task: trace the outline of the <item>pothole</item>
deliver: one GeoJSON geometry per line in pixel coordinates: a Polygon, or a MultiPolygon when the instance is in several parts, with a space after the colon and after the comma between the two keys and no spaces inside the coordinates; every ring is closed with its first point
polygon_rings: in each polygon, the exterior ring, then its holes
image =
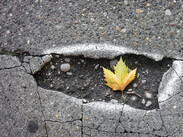
{"type": "MultiPolygon", "coordinates": [[[[129,68],[129,69],[133,69],[137,68],[137,74],[136,78],[133,82],[128,85],[124,91],[124,96],[127,98],[123,100],[121,91],[113,91],[108,87],[105,84],[102,67],[112,70],[110,66],[111,60],[102,58],[103,59],[97,59],[85,58],[82,56],[65,56],[53,54],[53,59],[44,66],[41,70],[34,74],[34,76],[39,86],[48,89],[56,90],[58,91],[74,97],[87,100],[87,102],[99,101],[124,103],[136,108],[148,110],[155,109],[159,108],[157,96],[158,92],[158,88],[163,75],[168,69],[172,64],[172,60],[167,58],[157,62],[148,58],[144,56],[130,55],[132,54],[124,55],[122,56],[123,60],[129,68]],[[62,72],[60,68],[61,64],[65,63],[69,63],[71,67],[68,72],[62,72]],[[127,95],[126,91],[135,92],[142,96],[142,98],[134,95],[127,95]]],[[[119,60],[119,56],[116,58],[111,61],[119,60]]]]}

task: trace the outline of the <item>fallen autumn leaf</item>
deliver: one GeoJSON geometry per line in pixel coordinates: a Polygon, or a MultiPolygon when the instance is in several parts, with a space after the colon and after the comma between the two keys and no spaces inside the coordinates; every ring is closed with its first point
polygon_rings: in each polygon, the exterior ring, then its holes
{"type": "Polygon", "coordinates": [[[122,91],[123,94],[123,91],[131,81],[133,81],[135,78],[137,68],[133,70],[129,73],[128,72],[128,68],[125,64],[122,59],[122,57],[121,57],[117,64],[116,65],[115,67],[114,65],[114,73],[111,71],[103,67],[104,75],[105,79],[103,79],[107,82],[106,85],[111,88],[115,91],[118,90],[122,91]]]}

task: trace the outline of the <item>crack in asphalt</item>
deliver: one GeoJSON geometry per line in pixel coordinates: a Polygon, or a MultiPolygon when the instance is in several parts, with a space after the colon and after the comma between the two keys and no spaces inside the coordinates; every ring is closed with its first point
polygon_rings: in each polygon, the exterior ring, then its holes
{"type": "Polygon", "coordinates": [[[19,65],[17,66],[4,68],[0,68],[0,70],[3,70],[8,69],[6,70],[17,68],[21,67],[23,65],[19,65]]]}
{"type": "MultiPolygon", "coordinates": [[[[94,129],[92,130],[96,130],[100,132],[111,133],[120,133],[118,134],[122,133],[120,134],[129,133],[133,133],[136,134],[134,133],[140,134],[142,134],[151,135],[149,134],[154,135],[158,135],[150,132],[148,133],[139,132],[129,131],[129,132],[126,130],[123,131],[125,132],[114,132],[103,130],[93,128],[86,126],[84,126],[90,129],[90,130],[94,129]]],[[[84,132],[84,134],[85,134],[85,133],[84,132]]],[[[86,133],[86,135],[87,135],[87,134],[86,133]]]]}
{"type": "Polygon", "coordinates": [[[118,122],[116,123],[115,132],[117,132],[117,129],[119,125],[120,122],[123,127],[125,131],[124,125],[121,123],[120,118],[122,115],[124,107],[124,106],[123,104],[122,110],[120,112],[119,119],[118,117],[118,122]]]}
{"type": "Polygon", "coordinates": [[[25,70],[26,73],[32,75],[33,77],[32,72],[32,70],[30,66],[30,63],[26,63],[28,64],[31,71],[30,74],[24,65],[22,63],[22,66],[25,70]]]}
{"type": "Polygon", "coordinates": [[[82,101],[81,110],[81,120],[80,118],[81,122],[81,137],[83,137],[84,132],[83,129],[83,109],[84,111],[83,107],[83,103],[82,101]]]}
{"type": "Polygon", "coordinates": [[[181,82],[182,84],[183,82],[183,80],[181,76],[180,77],[178,73],[173,66],[172,67],[172,68],[176,74],[179,78],[181,82]]]}
{"type": "Polygon", "coordinates": [[[163,126],[164,126],[166,134],[168,135],[168,132],[166,127],[164,123],[163,116],[161,113],[161,109],[160,112],[160,117],[162,122],[162,126],[163,125],[162,127],[163,129],[163,126]]]}
{"type": "MultiPolygon", "coordinates": [[[[45,117],[43,111],[41,99],[41,97],[39,93],[37,83],[36,84],[36,90],[40,104],[40,107],[42,115],[44,120],[43,119],[44,123],[45,129],[47,136],[48,137],[48,133],[47,126],[45,119],[45,117]]],[[[35,80],[35,82],[36,82],[36,81],[35,80]]]]}
{"type": "MultiPolygon", "coordinates": [[[[179,92],[178,92],[167,99],[163,101],[159,101],[158,103],[160,104],[161,103],[166,102],[171,99],[177,95],[182,93],[182,91],[181,91],[179,92]]],[[[182,96],[183,96],[183,95],[179,95],[182,96]]]]}
{"type": "Polygon", "coordinates": [[[63,121],[51,120],[49,120],[47,119],[43,121],[48,122],[63,123],[71,123],[77,121],[81,121],[81,119],[76,119],[68,121],[63,121]]]}

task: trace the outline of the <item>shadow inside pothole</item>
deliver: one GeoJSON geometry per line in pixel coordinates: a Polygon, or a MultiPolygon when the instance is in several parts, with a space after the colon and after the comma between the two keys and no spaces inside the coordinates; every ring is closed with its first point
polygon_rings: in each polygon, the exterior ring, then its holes
{"type": "Polygon", "coordinates": [[[146,57],[142,56],[132,55],[130,54],[122,56],[123,60],[129,68],[129,69],[133,69],[137,68],[137,75],[134,81],[129,84],[124,91],[124,96],[127,98],[123,100],[121,91],[113,91],[108,87],[105,84],[103,73],[102,66],[111,70],[110,64],[112,64],[119,60],[119,57],[115,59],[111,60],[107,59],[95,59],[85,58],[82,56],[65,56],[53,54],[53,59],[48,63],[38,72],[34,76],[39,86],[48,89],[59,91],[71,96],[82,99],[86,99],[88,102],[97,101],[103,101],[110,102],[108,101],[123,103],[127,104],[135,108],[143,109],[147,110],[159,108],[157,97],[158,92],[158,88],[163,75],[168,69],[172,64],[172,60],[167,58],[157,62],[146,57]],[[68,63],[71,67],[69,71],[65,72],[61,71],[60,66],[65,63],[68,63]],[[142,96],[142,98],[134,95],[126,95],[127,90],[129,92],[135,92],[142,96]]]}

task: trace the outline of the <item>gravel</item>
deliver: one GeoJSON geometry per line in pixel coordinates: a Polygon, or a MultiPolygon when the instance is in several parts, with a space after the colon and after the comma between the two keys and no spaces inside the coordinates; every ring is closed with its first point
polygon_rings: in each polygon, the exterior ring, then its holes
{"type": "Polygon", "coordinates": [[[133,87],[136,88],[137,86],[136,82],[135,84],[134,82],[133,87]]]}
{"type": "Polygon", "coordinates": [[[145,92],[146,99],[147,98],[149,99],[152,98],[152,94],[148,92],[145,92]]]}
{"type": "Polygon", "coordinates": [[[145,104],[145,99],[142,99],[142,104],[145,104]]]}
{"type": "Polygon", "coordinates": [[[165,13],[167,16],[171,16],[171,12],[168,8],[165,12],[165,13]]]}
{"type": "Polygon", "coordinates": [[[144,106],[148,107],[153,103],[151,101],[147,101],[146,105],[144,106]]]}
{"type": "Polygon", "coordinates": [[[62,63],[60,67],[61,71],[66,72],[68,72],[71,68],[70,64],[68,63],[64,63],[63,65],[62,63]]]}

